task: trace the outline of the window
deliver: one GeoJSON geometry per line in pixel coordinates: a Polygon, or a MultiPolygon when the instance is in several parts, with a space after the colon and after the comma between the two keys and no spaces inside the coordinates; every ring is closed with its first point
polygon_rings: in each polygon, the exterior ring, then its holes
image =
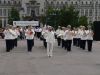
{"type": "Polygon", "coordinates": [[[92,4],[92,2],[90,0],[90,4],[92,4]]]}
{"type": "Polygon", "coordinates": [[[73,2],[70,3],[73,4],[73,2]]]}
{"type": "Polygon", "coordinates": [[[68,4],[66,1],[65,4],[68,4]]]}
{"type": "Polygon", "coordinates": [[[81,16],[84,16],[84,9],[82,9],[81,12],[81,16]]]}
{"type": "Polygon", "coordinates": [[[98,10],[96,8],[95,15],[96,16],[98,16],[98,10]]]}
{"type": "Polygon", "coordinates": [[[44,12],[43,8],[41,11],[44,12]]]}
{"type": "Polygon", "coordinates": [[[52,0],[51,3],[52,4],[54,4],[52,0]]]}
{"type": "Polygon", "coordinates": [[[4,0],[4,4],[6,4],[6,1],[4,0]]]}
{"type": "Polygon", "coordinates": [[[88,16],[88,9],[86,9],[85,12],[85,16],[88,16]]]}
{"type": "Polygon", "coordinates": [[[16,4],[16,1],[14,1],[14,4],[16,4]]]}
{"type": "Polygon", "coordinates": [[[95,3],[98,4],[98,2],[95,3]]]}
{"type": "Polygon", "coordinates": [[[5,27],[7,23],[6,19],[4,19],[4,27],[5,27]]]}
{"type": "Polygon", "coordinates": [[[18,3],[21,4],[20,0],[18,3]]]}
{"type": "Polygon", "coordinates": [[[8,9],[8,16],[10,16],[11,9],[8,9]]]}
{"type": "Polygon", "coordinates": [[[8,4],[10,4],[10,1],[8,1],[8,4]]]}
{"type": "Polygon", "coordinates": [[[82,6],[84,4],[82,1],[82,6]]]}
{"type": "Polygon", "coordinates": [[[79,3],[75,2],[76,5],[79,3]]]}
{"type": "Polygon", "coordinates": [[[59,5],[59,2],[57,2],[57,5],[59,5]]]}
{"type": "Polygon", "coordinates": [[[90,9],[89,12],[89,16],[92,16],[92,9],[90,9]]]}
{"type": "Polygon", "coordinates": [[[87,6],[88,2],[86,2],[86,4],[87,6]]]}
{"type": "Polygon", "coordinates": [[[1,4],[1,0],[0,0],[0,4],[1,4]]]}
{"type": "Polygon", "coordinates": [[[63,4],[63,2],[60,3],[63,4]]]}
{"type": "Polygon", "coordinates": [[[3,11],[3,16],[4,16],[8,15],[5,13],[7,12],[5,8],[3,11]]]}
{"type": "Polygon", "coordinates": [[[2,16],[2,9],[0,9],[0,16],[2,16]]]}

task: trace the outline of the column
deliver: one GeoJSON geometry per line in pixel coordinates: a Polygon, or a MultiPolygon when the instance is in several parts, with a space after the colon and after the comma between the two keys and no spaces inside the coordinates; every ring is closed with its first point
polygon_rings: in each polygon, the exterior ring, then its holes
{"type": "Polygon", "coordinates": [[[31,16],[32,12],[31,13],[32,9],[30,7],[29,9],[29,14],[27,15],[31,16]]]}
{"type": "Polygon", "coordinates": [[[2,17],[4,17],[4,8],[2,8],[2,17]]]}
{"type": "Polygon", "coordinates": [[[88,8],[88,18],[89,16],[89,12],[90,10],[88,8]]]}
{"type": "Polygon", "coordinates": [[[2,27],[4,27],[4,18],[2,18],[2,27]]]}
{"type": "Polygon", "coordinates": [[[6,26],[8,23],[8,17],[6,20],[6,26]]]}
{"type": "Polygon", "coordinates": [[[85,13],[86,13],[84,8],[84,15],[85,17],[85,13]]]}
{"type": "Polygon", "coordinates": [[[81,8],[80,10],[79,14],[80,12],[79,16],[81,16],[81,8]]]}
{"type": "Polygon", "coordinates": [[[93,4],[93,21],[95,21],[95,1],[93,4]]]}

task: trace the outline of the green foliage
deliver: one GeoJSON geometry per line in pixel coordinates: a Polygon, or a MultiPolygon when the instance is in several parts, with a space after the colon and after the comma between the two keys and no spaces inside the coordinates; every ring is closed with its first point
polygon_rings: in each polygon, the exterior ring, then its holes
{"type": "Polygon", "coordinates": [[[25,21],[29,21],[33,20],[33,17],[31,16],[27,16],[23,17],[24,22],[25,21]]]}
{"type": "Polygon", "coordinates": [[[85,26],[89,25],[88,24],[87,17],[85,16],[81,16],[79,19],[79,24],[85,26]]]}
{"type": "Polygon", "coordinates": [[[79,17],[79,11],[76,11],[74,7],[72,6],[68,6],[70,7],[66,6],[62,7],[64,8],[57,10],[59,9],[55,9],[51,7],[48,7],[47,12],[46,10],[46,15],[43,17],[42,15],[42,21],[41,19],[42,22],[48,24],[46,25],[50,25],[56,28],[57,27],[60,25],[61,26],[65,26],[66,28],[67,25],[71,25],[73,27],[77,27],[81,25],[85,25],[86,26],[88,24],[87,19],[85,16],[79,17]]]}
{"type": "Polygon", "coordinates": [[[40,16],[40,21],[44,26],[46,23],[46,16],[42,16],[44,15],[40,16]]]}
{"type": "Polygon", "coordinates": [[[20,20],[19,13],[15,8],[12,8],[10,14],[10,16],[8,18],[8,23],[12,25],[13,23],[13,21],[19,21],[20,20]]]}

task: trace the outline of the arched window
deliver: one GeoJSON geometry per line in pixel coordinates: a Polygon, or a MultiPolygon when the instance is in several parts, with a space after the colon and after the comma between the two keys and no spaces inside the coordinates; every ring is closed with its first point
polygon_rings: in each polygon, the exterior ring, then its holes
{"type": "Polygon", "coordinates": [[[73,4],[73,2],[70,3],[73,4]]]}
{"type": "Polygon", "coordinates": [[[98,4],[98,2],[95,3],[98,4]]]}
{"type": "Polygon", "coordinates": [[[92,4],[92,2],[90,0],[90,4],[92,4]]]}
{"type": "Polygon", "coordinates": [[[4,0],[4,4],[6,4],[6,1],[4,0]]]}
{"type": "Polygon", "coordinates": [[[20,0],[18,3],[21,4],[20,0]]]}
{"type": "Polygon", "coordinates": [[[10,1],[8,1],[8,4],[10,4],[10,1]]]}
{"type": "Polygon", "coordinates": [[[59,5],[59,2],[57,2],[57,5],[59,5]]]}
{"type": "Polygon", "coordinates": [[[83,0],[82,2],[82,6],[84,4],[83,0]]]}
{"type": "Polygon", "coordinates": [[[65,4],[68,4],[66,1],[65,4]]]}
{"type": "Polygon", "coordinates": [[[63,4],[63,1],[61,1],[61,4],[63,4]]]}
{"type": "Polygon", "coordinates": [[[88,4],[87,0],[86,2],[86,6],[88,4]]]}
{"type": "Polygon", "coordinates": [[[1,4],[1,0],[0,0],[0,4],[1,4]]]}
{"type": "Polygon", "coordinates": [[[75,2],[76,5],[79,3],[75,2]]]}
{"type": "Polygon", "coordinates": [[[52,0],[51,3],[52,4],[54,4],[52,0]]]}
{"type": "Polygon", "coordinates": [[[15,2],[14,0],[14,4],[17,4],[16,0],[15,2]]]}

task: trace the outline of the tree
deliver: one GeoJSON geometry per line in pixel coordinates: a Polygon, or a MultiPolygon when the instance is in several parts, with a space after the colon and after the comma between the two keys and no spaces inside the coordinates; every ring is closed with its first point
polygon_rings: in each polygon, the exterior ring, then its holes
{"type": "Polygon", "coordinates": [[[19,21],[20,19],[19,12],[14,8],[12,8],[10,14],[10,16],[8,18],[8,23],[12,25],[13,23],[13,21],[19,21]]]}
{"type": "Polygon", "coordinates": [[[76,9],[72,6],[68,6],[70,7],[67,6],[66,8],[65,5],[60,11],[61,15],[60,13],[60,23],[62,26],[66,26],[70,24],[71,25],[74,27],[76,27],[78,24],[78,20],[79,12],[75,10],[76,9]]]}
{"type": "Polygon", "coordinates": [[[42,22],[52,26],[56,28],[57,27],[60,25],[61,26],[67,27],[65,26],[70,25],[73,27],[78,27],[82,24],[83,25],[87,25],[88,24],[87,19],[87,17],[85,16],[79,17],[79,11],[76,11],[74,7],[72,6],[62,6],[64,7],[58,10],[58,9],[51,8],[53,7],[48,7],[46,11],[46,14],[42,16],[42,22]]]}
{"type": "Polygon", "coordinates": [[[79,19],[79,25],[87,26],[88,24],[87,17],[85,16],[81,16],[79,19]]]}
{"type": "Polygon", "coordinates": [[[33,17],[31,16],[27,16],[23,17],[24,22],[25,21],[29,21],[33,20],[33,17]]]}
{"type": "Polygon", "coordinates": [[[38,18],[40,18],[40,22],[44,25],[46,24],[46,16],[42,15],[38,18]]]}

